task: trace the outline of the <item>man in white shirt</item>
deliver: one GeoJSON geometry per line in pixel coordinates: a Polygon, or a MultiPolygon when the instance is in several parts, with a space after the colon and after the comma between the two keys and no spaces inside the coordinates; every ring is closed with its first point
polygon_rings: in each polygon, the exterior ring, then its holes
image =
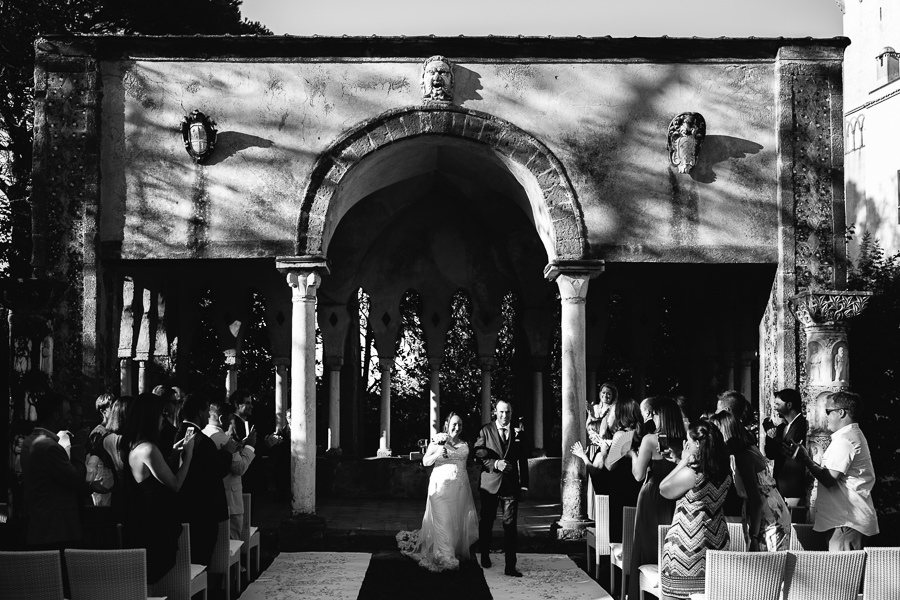
{"type": "Polygon", "coordinates": [[[821,465],[815,464],[804,448],[794,443],[791,447],[797,454],[797,459],[803,462],[818,482],[818,493],[814,531],[832,531],[829,545],[829,551],[858,550],[863,548],[865,537],[877,534],[879,530],[871,494],[875,481],[874,469],[866,438],[860,430],[857,420],[861,405],[861,399],[857,394],[843,391],[827,395],[825,406],[827,428],[832,432],[830,444],[822,456],[821,465]]]}
{"type": "MultiPolygon", "coordinates": [[[[256,431],[251,428],[250,432],[243,440],[242,447],[233,453],[230,471],[223,479],[229,511],[230,531],[230,537],[234,540],[241,540],[244,520],[243,491],[242,477],[255,457],[256,431]]],[[[226,430],[230,428],[233,415],[230,405],[226,402],[217,400],[210,403],[208,421],[202,432],[212,440],[219,449],[225,446],[232,437],[232,433],[226,430]]]]}

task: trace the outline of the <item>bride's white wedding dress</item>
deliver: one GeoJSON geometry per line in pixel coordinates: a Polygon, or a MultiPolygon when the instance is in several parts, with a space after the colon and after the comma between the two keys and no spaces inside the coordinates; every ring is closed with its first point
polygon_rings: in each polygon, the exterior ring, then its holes
{"type": "Polygon", "coordinates": [[[469,559],[471,546],[479,537],[477,517],[466,466],[469,454],[469,446],[461,441],[454,447],[448,442],[445,446],[447,456],[438,455],[429,482],[427,502],[421,529],[413,531],[402,531],[396,536],[401,552],[418,561],[421,566],[433,571],[443,571],[459,568],[459,559],[469,559]]]}

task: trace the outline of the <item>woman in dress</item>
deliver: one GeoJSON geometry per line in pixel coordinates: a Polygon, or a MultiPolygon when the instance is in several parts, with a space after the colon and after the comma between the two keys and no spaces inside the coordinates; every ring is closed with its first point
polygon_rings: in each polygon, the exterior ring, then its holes
{"type": "Polygon", "coordinates": [[[732,478],[728,455],[721,432],[715,425],[704,419],[690,426],[689,439],[685,441],[680,462],[660,484],[660,493],[663,497],[677,501],[672,523],[666,535],[660,575],[662,597],[687,598],[692,594],[704,592],[706,551],[725,549],[729,541],[729,532],[722,507],[732,478]]]}
{"type": "Polygon", "coordinates": [[[680,458],[683,444],[687,437],[682,415],[677,403],[669,397],[651,397],[640,403],[646,429],[651,429],[655,432],[644,435],[637,450],[631,453],[632,476],[637,482],[644,481],[637,498],[635,521],[635,530],[629,576],[629,598],[639,598],[639,568],[643,564],[657,564],[657,526],[671,524],[675,508],[675,502],[662,497],[659,492],[659,484],[675,467],[680,458]]]}
{"type": "Polygon", "coordinates": [[[633,478],[631,454],[642,438],[643,428],[643,419],[637,402],[629,398],[625,398],[614,403],[612,411],[612,425],[606,429],[613,433],[611,439],[601,438],[599,446],[599,451],[592,461],[580,441],[575,442],[571,448],[571,452],[585,463],[592,484],[602,481],[607,489],[601,490],[594,487],[594,493],[608,493],[610,500],[609,533],[611,542],[622,542],[622,509],[626,506],[634,506],[640,489],[640,483],[633,478]],[[597,471],[607,471],[603,475],[597,471]]]}
{"type": "Polygon", "coordinates": [[[749,540],[747,548],[751,551],[775,551],[788,549],[790,532],[790,512],[776,485],[765,458],[746,429],[742,427],[731,412],[721,411],[711,417],[710,421],[720,430],[731,458],[731,468],[737,493],[743,500],[743,520],[749,540]]]}
{"type": "Polygon", "coordinates": [[[183,451],[181,466],[175,474],[169,467],[156,444],[162,419],[162,403],[160,398],[150,393],[144,393],[128,404],[125,423],[120,444],[124,467],[125,497],[124,537],[126,547],[147,549],[147,584],[155,583],[175,565],[178,541],[182,528],[176,509],[176,492],[181,488],[192,460],[194,443],[191,433],[176,444],[174,451],[183,451]]]}
{"type": "Polygon", "coordinates": [[[451,412],[445,421],[443,431],[433,438],[424,455],[422,463],[426,466],[434,465],[429,481],[427,503],[421,529],[413,532],[402,531],[397,534],[398,545],[403,553],[418,561],[421,566],[435,572],[458,569],[461,560],[470,559],[470,547],[477,541],[479,536],[477,516],[466,466],[470,452],[468,444],[460,439],[462,420],[457,414],[451,412]]]}
{"type": "Polygon", "coordinates": [[[592,402],[588,410],[588,415],[586,421],[586,427],[588,442],[588,446],[585,450],[591,463],[598,468],[603,467],[598,457],[601,451],[602,439],[611,440],[615,432],[612,428],[615,417],[615,412],[614,408],[618,400],[618,390],[614,384],[607,382],[601,385],[598,395],[592,402]]]}

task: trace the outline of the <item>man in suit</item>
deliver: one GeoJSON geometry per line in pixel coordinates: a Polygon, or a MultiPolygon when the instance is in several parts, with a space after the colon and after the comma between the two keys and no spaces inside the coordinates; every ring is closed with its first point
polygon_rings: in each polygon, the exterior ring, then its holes
{"type": "MultiPolygon", "coordinates": [[[[240,445],[239,449],[232,454],[231,467],[230,471],[223,479],[229,512],[230,528],[230,537],[234,540],[241,540],[244,520],[244,513],[242,476],[255,458],[256,431],[252,430],[240,445]]],[[[232,413],[230,405],[224,401],[214,400],[209,404],[208,423],[201,431],[214,442],[217,448],[222,449],[232,438],[232,413]]]]}
{"type": "Polygon", "coordinates": [[[81,541],[82,535],[79,507],[79,499],[91,492],[102,493],[110,492],[98,482],[86,482],[83,462],[77,466],[70,459],[72,443],[71,434],[65,429],[69,426],[70,402],[59,394],[48,392],[37,400],[35,406],[38,422],[34,430],[24,441],[21,456],[24,484],[24,505],[27,515],[26,543],[33,550],[58,549],[71,547],[81,541]]]}
{"type": "Polygon", "coordinates": [[[790,507],[805,506],[808,484],[808,478],[804,464],[790,453],[785,453],[784,448],[785,442],[790,448],[791,442],[805,446],[807,435],[807,421],[801,413],[802,407],[801,395],[794,389],[787,388],[774,393],[773,408],[782,420],[777,426],[768,418],[763,422],[766,431],[765,450],[766,456],[774,461],[774,475],[778,489],[790,507]]]}
{"type": "MultiPolygon", "coordinates": [[[[178,493],[178,502],[182,512],[182,522],[189,522],[191,530],[191,564],[209,565],[218,535],[218,523],[228,520],[228,508],[223,479],[231,471],[232,455],[237,448],[237,443],[232,441],[225,444],[220,450],[208,436],[198,435],[203,429],[198,423],[208,421],[208,404],[197,395],[191,395],[185,400],[182,411],[184,419],[176,435],[176,442],[184,438],[188,428],[194,428],[195,440],[192,461],[186,477],[178,493]]],[[[172,465],[174,471],[178,465],[172,465]]]]}
{"type": "Polygon", "coordinates": [[[511,425],[513,408],[509,402],[497,401],[495,409],[496,420],[482,427],[474,444],[476,458],[481,468],[480,487],[481,513],[479,527],[479,542],[481,557],[481,565],[485,568],[491,568],[490,551],[492,530],[498,507],[502,508],[502,517],[504,533],[504,549],[506,561],[505,574],[520,578],[523,574],[516,569],[517,526],[518,502],[521,488],[528,486],[528,466],[522,443],[518,438],[518,432],[511,425]]]}

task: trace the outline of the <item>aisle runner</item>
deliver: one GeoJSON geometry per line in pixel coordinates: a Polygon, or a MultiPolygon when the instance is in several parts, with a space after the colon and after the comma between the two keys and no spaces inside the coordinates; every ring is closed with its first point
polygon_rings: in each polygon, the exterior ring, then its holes
{"type": "Polygon", "coordinates": [[[283,553],[276,557],[273,563],[241,596],[241,600],[388,600],[404,598],[423,598],[437,600],[443,597],[472,600],[612,600],[608,594],[566,555],[524,554],[519,556],[518,567],[525,576],[521,578],[505,577],[503,554],[492,553],[493,567],[483,571],[473,562],[465,563],[459,572],[434,574],[418,567],[414,562],[394,551],[374,554],[314,552],[306,553],[283,553]]]}
{"type": "Polygon", "coordinates": [[[308,553],[280,553],[272,563],[239,597],[243,600],[356,600],[372,554],[362,553],[306,552],[308,553]]]}

